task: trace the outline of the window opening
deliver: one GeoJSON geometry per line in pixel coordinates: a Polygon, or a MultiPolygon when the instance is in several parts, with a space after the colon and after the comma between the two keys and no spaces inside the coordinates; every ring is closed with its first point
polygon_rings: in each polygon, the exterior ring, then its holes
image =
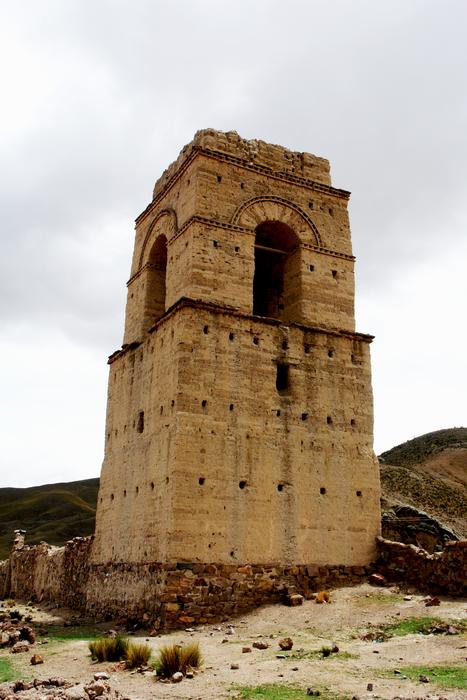
{"type": "Polygon", "coordinates": [[[276,388],[279,393],[285,393],[289,388],[289,365],[282,363],[278,363],[276,367],[276,388]]]}
{"type": "Polygon", "coordinates": [[[167,239],[163,234],[157,237],[150,253],[148,263],[148,270],[146,294],[146,313],[151,321],[157,320],[164,314],[166,302],[166,278],[167,256],[167,239]]]}
{"type": "Polygon", "coordinates": [[[293,254],[297,250],[299,241],[293,230],[286,225],[278,221],[267,221],[257,226],[255,241],[255,269],[253,283],[253,311],[255,315],[277,318],[282,318],[287,315],[288,308],[299,276],[295,267],[297,267],[297,260],[293,254]]]}

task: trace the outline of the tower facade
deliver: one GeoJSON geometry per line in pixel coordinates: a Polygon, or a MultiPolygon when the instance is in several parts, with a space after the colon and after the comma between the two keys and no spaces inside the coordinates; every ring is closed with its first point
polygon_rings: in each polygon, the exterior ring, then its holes
{"type": "Polygon", "coordinates": [[[372,337],[354,331],[354,269],[347,206],[349,193],[331,186],[328,160],[261,142],[241,139],[235,132],[200,131],[156,183],[152,202],[136,221],[136,236],[128,293],[123,347],[109,358],[110,368],[104,464],[102,468],[92,560],[95,568],[187,563],[363,566],[371,561],[380,524],[378,467],[373,451],[373,417],[369,347],[372,337]]]}

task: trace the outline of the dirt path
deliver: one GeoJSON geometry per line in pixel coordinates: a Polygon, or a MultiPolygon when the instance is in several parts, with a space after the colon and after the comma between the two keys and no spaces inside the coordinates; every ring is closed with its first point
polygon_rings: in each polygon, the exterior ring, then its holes
{"type": "MultiPolygon", "coordinates": [[[[406,666],[459,665],[466,662],[467,640],[465,635],[430,635],[412,634],[394,637],[382,643],[361,641],[360,632],[374,625],[396,624],[404,619],[426,617],[460,620],[466,618],[466,601],[446,599],[437,607],[425,607],[422,596],[413,595],[409,601],[393,589],[376,589],[367,585],[333,591],[331,605],[319,605],[309,600],[299,607],[270,606],[233,620],[233,634],[227,634],[228,625],[208,626],[189,632],[177,632],[154,638],[144,638],[155,652],[161,645],[173,642],[199,641],[205,661],[203,670],[191,680],[186,679],[179,684],[157,682],[154,675],[118,670],[115,664],[92,664],[85,641],[52,641],[46,645],[37,645],[36,651],[44,656],[45,664],[32,668],[29,663],[30,654],[8,655],[23,678],[60,676],[78,682],[90,680],[96,670],[107,670],[111,676],[111,685],[129,697],[145,700],[151,698],[226,698],[235,696],[234,686],[254,686],[273,683],[302,687],[305,698],[307,687],[329,691],[352,698],[436,697],[458,700],[467,697],[461,690],[439,689],[434,683],[426,684],[404,678],[394,672],[406,666]],[[281,652],[277,643],[281,637],[291,637],[295,643],[288,658],[276,658],[281,652]],[[340,653],[324,658],[309,653],[334,643],[338,645],[340,653]],[[242,653],[242,647],[251,647],[255,640],[267,641],[270,646],[265,650],[252,649],[251,653],[242,653]],[[240,665],[237,671],[231,669],[231,663],[240,665]],[[373,683],[373,691],[367,691],[367,683],[373,683]]],[[[34,620],[50,621],[50,612],[34,610],[34,620]]]]}

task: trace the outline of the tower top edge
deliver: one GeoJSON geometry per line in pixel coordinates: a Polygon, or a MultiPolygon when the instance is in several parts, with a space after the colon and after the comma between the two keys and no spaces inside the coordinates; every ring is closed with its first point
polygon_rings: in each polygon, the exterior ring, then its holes
{"type": "Polygon", "coordinates": [[[176,160],[167,168],[156,182],[153,191],[153,199],[162,191],[168,182],[189,158],[197,151],[211,153],[241,161],[250,166],[263,166],[274,172],[286,175],[293,175],[320,183],[331,187],[330,165],[327,159],[305,152],[293,151],[279,145],[271,144],[259,139],[244,139],[235,131],[222,132],[211,128],[206,128],[196,132],[191,142],[184,146],[176,160]]]}

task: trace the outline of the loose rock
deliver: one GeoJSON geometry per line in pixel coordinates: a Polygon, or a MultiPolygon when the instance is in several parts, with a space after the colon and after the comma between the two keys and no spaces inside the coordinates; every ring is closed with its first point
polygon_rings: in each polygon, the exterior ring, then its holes
{"type": "Polygon", "coordinates": [[[269,648],[269,644],[267,642],[261,641],[255,641],[252,646],[257,649],[262,650],[269,648]]]}
{"type": "Polygon", "coordinates": [[[295,594],[288,597],[288,604],[291,606],[298,606],[302,605],[304,601],[304,597],[299,594],[295,594]]]}
{"type": "Polygon", "coordinates": [[[34,654],[31,658],[30,661],[31,665],[38,665],[44,663],[44,660],[42,656],[38,654],[34,654]]]}
{"type": "Polygon", "coordinates": [[[440,604],[440,600],[438,597],[434,596],[435,597],[431,597],[425,600],[425,606],[428,607],[435,606],[439,606],[440,604]]]}
{"type": "Polygon", "coordinates": [[[96,672],[94,675],[94,680],[99,681],[107,680],[110,679],[110,675],[106,672],[102,671],[103,672],[96,672]]]}
{"type": "Polygon", "coordinates": [[[289,637],[281,639],[278,643],[280,648],[285,651],[291,650],[293,646],[293,640],[289,637]]]}

